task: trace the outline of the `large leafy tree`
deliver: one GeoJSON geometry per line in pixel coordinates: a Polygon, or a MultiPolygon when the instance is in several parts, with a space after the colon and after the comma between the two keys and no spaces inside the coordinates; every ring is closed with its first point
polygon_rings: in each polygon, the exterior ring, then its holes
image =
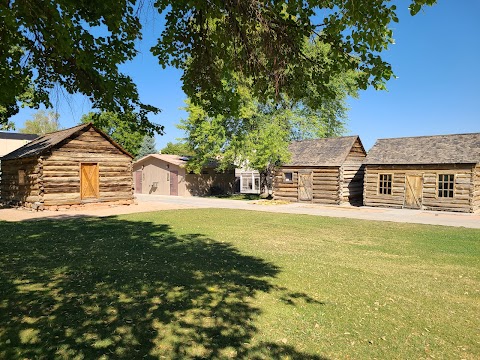
{"type": "MultiPolygon", "coordinates": [[[[320,92],[333,75],[354,69],[362,73],[356,80],[361,89],[371,85],[381,89],[392,75],[392,67],[379,56],[393,41],[390,25],[398,21],[396,7],[388,0],[294,0],[290,1],[256,0],[160,0],[149,2],[132,0],[76,1],[57,0],[35,1],[12,0],[0,2],[0,77],[2,84],[0,91],[0,124],[18,111],[21,102],[31,106],[50,105],[49,96],[54,86],[60,85],[70,93],[80,92],[89,97],[95,108],[117,112],[138,112],[143,125],[153,131],[162,129],[148,121],[147,114],[159,109],[142,103],[133,80],[119,70],[119,65],[136,56],[135,41],[141,37],[140,9],[153,5],[154,10],[165,16],[165,27],[152,51],[158,57],[160,65],[183,69],[183,89],[193,101],[209,107],[209,112],[239,111],[241,94],[235,89],[224,92],[224,84],[235,82],[235,77],[253,78],[252,92],[263,101],[278,99],[281,92],[296,100],[304,97],[305,70],[319,59],[302,51],[304,37],[316,39],[331,46],[330,59],[318,72],[309,74],[320,92]]],[[[413,16],[425,5],[432,5],[436,0],[410,0],[410,11],[413,16]]]]}
{"type": "Polygon", "coordinates": [[[143,139],[147,132],[146,130],[138,126],[137,117],[135,114],[120,114],[106,111],[101,113],[89,112],[81,117],[81,123],[92,123],[108,135],[119,144],[127,151],[135,157],[139,152],[143,139]]]}
{"type": "Polygon", "coordinates": [[[168,142],[165,147],[159,151],[163,154],[170,154],[182,156],[190,156],[194,155],[194,152],[190,145],[186,142],[168,142]]]}
{"type": "MultiPolygon", "coordinates": [[[[282,93],[277,101],[266,101],[254,95],[249,86],[237,81],[234,86],[240,95],[238,115],[229,113],[216,115],[209,112],[208,102],[205,106],[188,100],[186,109],[189,115],[179,127],[186,132],[186,140],[195,152],[189,163],[189,169],[198,172],[204,164],[214,158],[219,161],[220,169],[224,169],[233,164],[242,167],[246,167],[260,171],[263,185],[269,187],[268,180],[275,165],[289,161],[288,145],[289,141],[340,135],[344,132],[347,115],[346,97],[357,95],[357,78],[359,74],[353,71],[332,76],[320,92],[310,76],[303,85],[306,95],[300,99],[293,99],[282,93]]],[[[305,53],[313,53],[324,62],[329,62],[330,46],[317,41],[313,43],[305,42],[305,53]]],[[[308,68],[311,75],[316,71],[316,66],[308,68]]],[[[226,93],[230,85],[224,85],[226,93]]]]}
{"type": "Polygon", "coordinates": [[[33,114],[32,119],[25,121],[24,127],[19,129],[21,133],[42,135],[56,131],[60,130],[59,115],[53,111],[48,111],[40,110],[33,114]]]}

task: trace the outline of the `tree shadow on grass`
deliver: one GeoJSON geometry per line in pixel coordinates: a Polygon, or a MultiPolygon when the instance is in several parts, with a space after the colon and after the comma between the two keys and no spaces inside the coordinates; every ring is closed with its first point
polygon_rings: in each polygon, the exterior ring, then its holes
{"type": "MultiPolygon", "coordinates": [[[[316,356],[297,352],[294,347],[271,343],[249,345],[256,331],[255,320],[261,311],[250,302],[258,292],[267,292],[275,290],[269,281],[280,271],[277,267],[261,259],[242,254],[231,245],[212,240],[200,234],[177,235],[168,226],[146,222],[119,220],[115,218],[92,219],[85,218],[56,221],[46,220],[15,223],[0,222],[0,358],[62,358],[69,359],[112,358],[164,358],[173,359],[196,358],[246,358],[253,359],[276,358],[322,359],[316,356]]],[[[285,293],[286,297],[295,298],[302,295],[285,293]]]]}

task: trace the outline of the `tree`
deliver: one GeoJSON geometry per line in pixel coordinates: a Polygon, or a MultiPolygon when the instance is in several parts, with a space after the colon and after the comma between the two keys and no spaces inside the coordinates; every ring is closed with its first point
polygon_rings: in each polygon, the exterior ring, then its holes
{"type": "Polygon", "coordinates": [[[154,137],[146,135],[143,139],[141,145],[136,158],[137,159],[139,159],[150,154],[153,154],[157,153],[155,141],[154,137]]]}
{"type": "MultiPolygon", "coordinates": [[[[330,59],[317,73],[310,73],[319,93],[331,77],[349,70],[358,70],[362,74],[356,80],[360,89],[371,85],[381,90],[393,75],[391,66],[379,56],[393,41],[391,24],[398,21],[396,7],[387,0],[294,0],[290,1],[246,0],[207,1],[199,0],[159,0],[152,3],[132,0],[76,1],[44,1],[39,5],[35,3],[13,0],[0,3],[2,23],[0,31],[0,77],[2,84],[0,91],[0,124],[18,112],[21,101],[29,106],[50,105],[50,92],[58,84],[69,93],[82,93],[89,97],[95,108],[121,113],[137,112],[144,127],[153,132],[163,128],[149,122],[147,116],[149,112],[159,112],[157,108],[142,103],[136,87],[131,78],[121,72],[119,66],[136,56],[135,42],[142,37],[140,15],[144,7],[154,4],[154,9],[165,16],[165,27],[152,51],[162,67],[173,66],[183,70],[183,89],[193,102],[208,107],[210,113],[234,112],[239,110],[241,96],[235,88],[226,93],[224,85],[237,81],[236,77],[256,79],[251,85],[251,91],[262,102],[277,100],[281,93],[296,101],[306,96],[303,85],[308,68],[319,60],[303,52],[303,40],[307,38],[331,45],[330,59]]],[[[410,14],[415,15],[423,6],[435,4],[436,0],[410,0],[410,14]]]]}
{"type": "Polygon", "coordinates": [[[174,143],[172,142],[168,142],[166,146],[160,151],[163,154],[170,154],[182,156],[190,156],[194,155],[194,151],[193,151],[188,143],[184,142],[178,142],[174,143]]]}
{"type": "Polygon", "coordinates": [[[33,119],[25,121],[23,128],[18,130],[22,133],[44,135],[44,134],[60,130],[59,117],[58,113],[51,111],[40,110],[33,115],[33,119]]]}
{"type": "MultiPolygon", "coordinates": [[[[189,170],[199,172],[204,164],[214,158],[219,161],[219,168],[223,170],[233,164],[257,170],[261,173],[262,188],[271,188],[270,178],[274,167],[289,160],[288,144],[293,140],[324,137],[339,136],[344,132],[347,115],[346,97],[357,95],[357,73],[350,71],[331,78],[320,93],[311,78],[304,83],[306,97],[299,100],[290,99],[285,93],[280,95],[281,101],[263,101],[250,92],[250,87],[238,82],[235,86],[241,95],[239,108],[240,118],[230,114],[213,115],[209,113],[208,106],[202,106],[188,100],[186,108],[189,115],[187,119],[183,120],[179,127],[186,132],[186,140],[195,153],[188,163],[189,170]]],[[[328,61],[330,46],[318,42],[312,43],[306,41],[304,52],[309,53],[315,52],[319,59],[323,53],[323,61],[328,61]]],[[[316,68],[312,67],[309,71],[314,72],[316,68]]]]}
{"type": "Polygon", "coordinates": [[[91,113],[85,114],[81,117],[81,123],[92,123],[108,135],[132,155],[136,157],[140,149],[143,139],[147,132],[144,128],[143,132],[139,126],[133,126],[137,123],[136,114],[119,114],[111,112],[103,112],[99,113],[89,112],[91,113]],[[125,120],[126,116],[134,119],[125,120]]]}

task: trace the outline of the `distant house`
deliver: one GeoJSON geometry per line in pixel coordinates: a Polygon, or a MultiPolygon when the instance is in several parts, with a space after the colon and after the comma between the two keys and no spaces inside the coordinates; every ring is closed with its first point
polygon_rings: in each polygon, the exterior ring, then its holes
{"type": "Polygon", "coordinates": [[[369,152],[365,162],[366,169],[364,187],[364,204],[370,206],[470,212],[477,211],[480,207],[480,133],[467,134],[379,139],[369,152]]]}
{"type": "Polygon", "coordinates": [[[24,205],[28,207],[40,204],[44,207],[62,205],[66,206],[96,202],[133,202],[132,156],[105,134],[90,124],[84,124],[72,128],[51,133],[44,135],[0,158],[3,173],[0,191],[3,202],[24,205]]]}
{"type": "Polygon", "coordinates": [[[328,138],[293,142],[289,147],[291,154],[291,161],[277,169],[275,174],[273,191],[274,199],[308,202],[326,204],[342,204],[346,203],[361,205],[363,184],[363,167],[362,163],[366,155],[365,150],[358,136],[347,136],[349,137],[328,138]]]}
{"type": "Polygon", "coordinates": [[[239,192],[246,194],[260,194],[261,191],[260,186],[260,175],[259,171],[255,170],[241,169],[235,169],[235,175],[238,180],[239,186],[239,192]]]}
{"type": "Polygon", "coordinates": [[[202,196],[219,193],[233,193],[235,186],[235,179],[234,168],[225,172],[217,172],[213,163],[203,168],[200,175],[187,172],[185,168],[188,161],[188,157],[166,154],[150,154],[140,159],[133,164],[133,168],[135,181],[135,192],[142,194],[169,195],[178,196],[202,196]]]}
{"type": "Polygon", "coordinates": [[[38,135],[32,134],[27,134],[8,132],[0,132],[0,157],[1,157],[11,152],[28,143],[38,137],[38,135]]]}

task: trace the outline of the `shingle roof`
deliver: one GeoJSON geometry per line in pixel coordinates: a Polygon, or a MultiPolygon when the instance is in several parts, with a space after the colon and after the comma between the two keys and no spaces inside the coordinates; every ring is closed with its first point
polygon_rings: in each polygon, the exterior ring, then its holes
{"type": "Polygon", "coordinates": [[[90,123],[83,124],[67,129],[46,134],[37,138],[33,141],[17,149],[1,158],[0,160],[7,160],[25,158],[38,156],[72,136],[79,131],[88,130],[88,128],[92,127],[116,147],[121,151],[131,157],[131,155],[127,152],[104,133],[95,127],[90,123]]]}
{"type": "Polygon", "coordinates": [[[368,153],[365,164],[446,164],[456,163],[471,164],[480,163],[480,133],[472,133],[470,134],[462,134],[431,136],[410,137],[386,139],[379,139],[368,153]]]}
{"type": "Polygon", "coordinates": [[[308,140],[298,141],[292,142],[289,146],[289,150],[291,153],[291,162],[282,166],[341,166],[347,157],[355,142],[360,137],[356,136],[346,136],[348,137],[327,138],[308,140]]]}

